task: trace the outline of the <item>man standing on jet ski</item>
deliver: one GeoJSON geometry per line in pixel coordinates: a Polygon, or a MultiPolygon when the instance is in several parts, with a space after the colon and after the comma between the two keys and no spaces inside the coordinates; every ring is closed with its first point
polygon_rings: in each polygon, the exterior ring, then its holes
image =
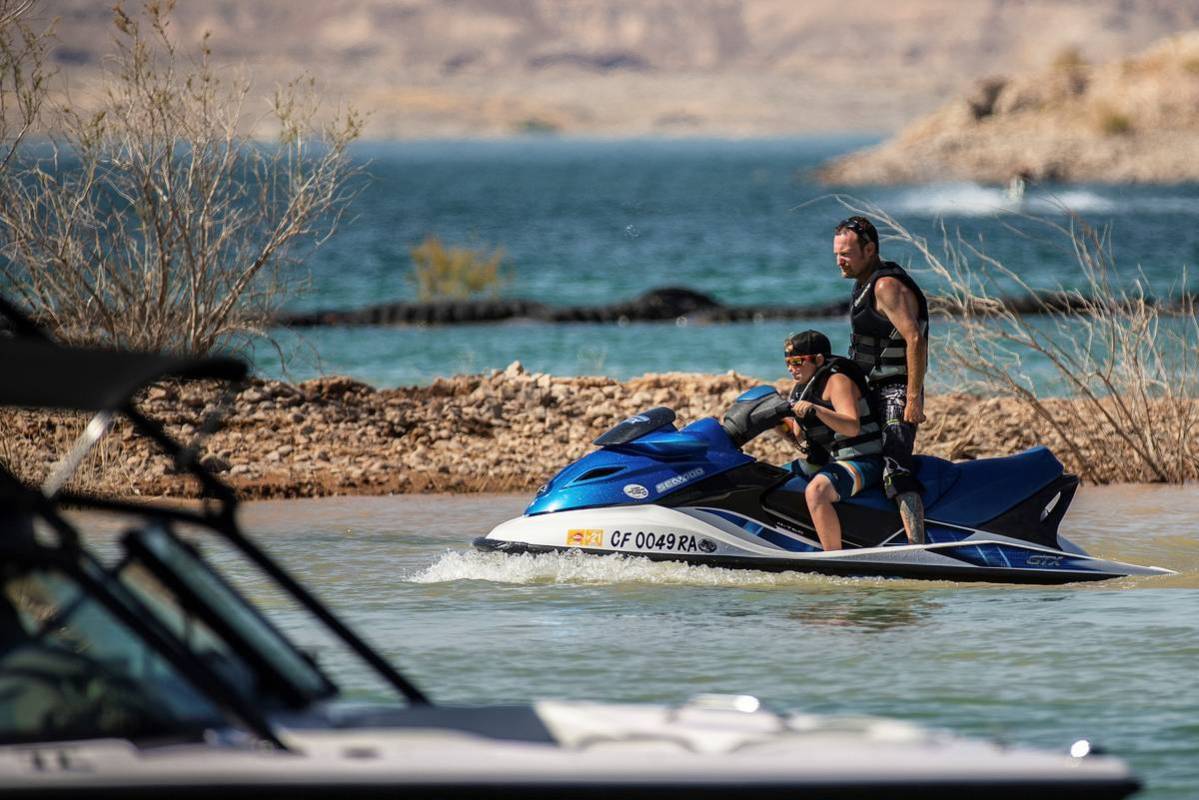
{"type": "Polygon", "coordinates": [[[804,495],[823,550],[828,551],[841,549],[841,525],[832,503],[846,499],[878,483],[882,474],[882,440],[879,423],[872,410],[869,386],[861,369],[850,359],[832,355],[828,339],[821,332],[810,330],[791,335],[785,342],[785,354],[788,370],[796,382],[788,399],[798,420],[784,420],[791,434],[807,441],[807,457],[796,462],[796,467],[811,477],[804,495]]]}
{"type": "Polygon", "coordinates": [[[852,216],[836,225],[833,243],[834,256],[844,277],[855,280],[850,311],[852,334],[849,354],[867,376],[882,423],[884,492],[897,503],[909,543],[925,542],[923,505],[912,459],[917,426],[926,419],[923,410],[923,391],[927,360],[928,311],[925,296],[910,275],[896,263],[881,261],[876,227],[864,216],[852,216]]]}

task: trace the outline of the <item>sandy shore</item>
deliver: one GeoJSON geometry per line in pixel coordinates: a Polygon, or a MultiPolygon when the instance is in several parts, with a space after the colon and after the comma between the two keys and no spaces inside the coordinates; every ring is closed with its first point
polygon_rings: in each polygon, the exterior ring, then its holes
{"type": "MultiPolygon", "coordinates": [[[[441,379],[427,386],[380,390],[341,376],[293,384],[255,380],[233,397],[230,412],[217,432],[201,441],[202,458],[246,499],[428,492],[532,491],[569,461],[589,451],[591,440],[628,415],[660,404],[675,409],[681,424],[722,412],[743,390],[762,382],[744,375],[657,374],[622,382],[602,377],[561,377],[527,373],[516,363],[503,372],[441,379]]],[[[1079,456],[1113,467],[1084,476],[1099,483],[1123,479],[1113,466],[1121,459],[1119,445],[1095,431],[1078,455],[1069,450],[1050,425],[1013,400],[952,394],[929,397],[926,404],[929,421],[920,429],[918,451],[956,460],[1010,454],[1042,442],[1053,449],[1071,471],[1080,471],[1079,456]]],[[[191,497],[197,492],[193,480],[177,474],[167,460],[122,421],[84,463],[72,487],[116,495],[191,497]]],[[[0,412],[0,459],[26,481],[40,482],[87,422],[80,416],[9,410],[0,412]]],[[[210,384],[152,386],[138,406],[184,442],[195,441],[202,418],[217,406],[222,390],[210,384]]],[[[794,458],[791,446],[769,433],[748,445],[747,452],[777,464],[794,458]]],[[[1073,402],[1050,401],[1051,413],[1071,431],[1086,425],[1073,402]]]]}

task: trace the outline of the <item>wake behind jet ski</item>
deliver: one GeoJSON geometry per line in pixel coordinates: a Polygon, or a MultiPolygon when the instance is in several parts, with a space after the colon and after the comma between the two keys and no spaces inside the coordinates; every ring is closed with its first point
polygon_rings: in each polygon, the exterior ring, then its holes
{"type": "Polygon", "coordinates": [[[540,489],[522,517],[504,522],[474,542],[477,549],[512,553],[578,550],[590,553],[632,555],[720,567],[842,575],[1047,584],[1173,573],[1166,569],[1128,564],[1090,556],[1057,531],[1080,482],[1043,446],[1016,455],[957,463],[929,456],[917,456],[917,477],[922,484],[927,538],[923,544],[908,544],[896,506],[875,487],[837,504],[844,549],[826,552],[820,546],[805,500],[806,476],[753,459],[740,448],[793,413],[787,401],[772,387],[760,386],[743,393],[720,421],[708,416],[678,430],[673,410],[661,406],[626,419],[594,441],[600,448],[566,467],[540,489]]]}

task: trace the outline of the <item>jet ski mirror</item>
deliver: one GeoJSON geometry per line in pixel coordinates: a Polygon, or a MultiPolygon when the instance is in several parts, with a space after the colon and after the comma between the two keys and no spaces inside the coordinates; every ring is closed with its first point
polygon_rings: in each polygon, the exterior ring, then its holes
{"type": "Polygon", "coordinates": [[[795,416],[790,404],[777,390],[767,386],[760,386],[743,393],[726,412],[721,423],[723,429],[738,449],[762,433],[779,425],[785,418],[795,416]]]}

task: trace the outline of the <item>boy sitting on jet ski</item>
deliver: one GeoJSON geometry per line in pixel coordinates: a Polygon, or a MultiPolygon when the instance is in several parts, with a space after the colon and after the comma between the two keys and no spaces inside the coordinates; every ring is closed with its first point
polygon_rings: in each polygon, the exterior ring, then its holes
{"type": "Polygon", "coordinates": [[[882,476],[882,439],[880,426],[870,404],[870,394],[864,373],[851,359],[832,355],[828,338],[814,329],[790,335],[785,341],[786,365],[795,382],[788,399],[798,420],[784,420],[788,435],[807,449],[806,457],[793,461],[793,468],[811,477],[804,495],[817,533],[824,551],[838,550],[842,546],[840,522],[832,504],[877,484],[882,476]]]}

